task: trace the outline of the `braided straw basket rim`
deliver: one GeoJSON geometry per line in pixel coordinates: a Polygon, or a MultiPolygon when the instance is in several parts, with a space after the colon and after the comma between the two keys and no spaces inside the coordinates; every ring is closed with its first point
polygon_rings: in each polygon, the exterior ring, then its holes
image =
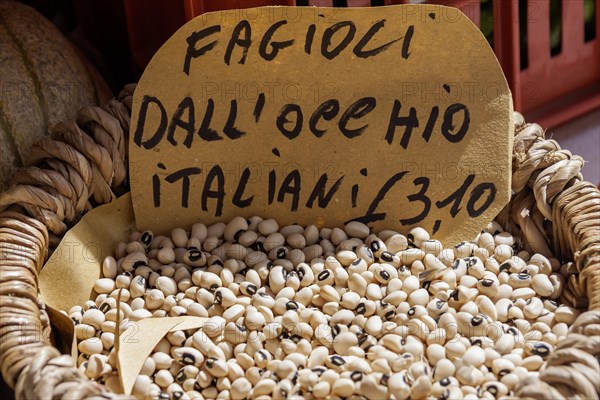
{"type": "MultiPolygon", "coordinates": [[[[132,397],[109,392],[103,385],[89,380],[75,368],[70,355],[63,355],[50,344],[50,321],[38,290],[38,274],[49,254],[58,244],[61,236],[94,206],[110,202],[125,191],[127,142],[134,85],[130,84],[104,107],[83,107],[76,121],[62,121],[53,130],[51,135],[33,146],[27,165],[14,176],[12,186],[0,196],[0,259],[2,266],[0,277],[0,367],[3,379],[14,391],[18,399],[127,399],[132,397]]],[[[526,249],[568,261],[570,276],[560,301],[588,311],[582,313],[570,328],[567,337],[560,341],[537,378],[519,382],[516,397],[533,399],[600,398],[600,193],[594,185],[584,181],[580,173],[584,160],[559,147],[557,141],[545,139],[545,131],[538,124],[527,124],[519,113],[515,113],[515,136],[513,152],[512,200],[496,219],[508,231],[521,237],[526,249]]]]}

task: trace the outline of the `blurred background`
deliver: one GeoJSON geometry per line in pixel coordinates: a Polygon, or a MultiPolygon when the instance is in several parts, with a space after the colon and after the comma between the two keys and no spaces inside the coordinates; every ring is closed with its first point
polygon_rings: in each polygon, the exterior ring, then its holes
{"type": "Polygon", "coordinates": [[[284,5],[342,7],[367,7],[409,3],[443,4],[459,8],[480,28],[497,55],[513,93],[515,109],[525,114],[527,120],[537,122],[565,148],[584,157],[587,163],[583,170],[585,178],[595,183],[600,183],[600,53],[600,0],[23,0],[49,19],[87,55],[115,91],[128,82],[136,81],[158,48],[184,23],[196,16],[209,11],[270,5],[284,5]]]}

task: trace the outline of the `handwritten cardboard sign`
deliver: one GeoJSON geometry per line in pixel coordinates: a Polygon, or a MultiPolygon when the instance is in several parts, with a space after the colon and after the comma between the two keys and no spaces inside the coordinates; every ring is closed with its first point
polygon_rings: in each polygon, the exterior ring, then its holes
{"type": "Polygon", "coordinates": [[[386,228],[404,231],[419,224],[447,243],[475,236],[509,200],[512,97],[495,55],[476,26],[456,9],[439,6],[403,6],[360,8],[267,7],[202,14],[178,30],[155,55],[142,76],[134,96],[130,150],[133,204],[138,229],[150,229],[162,233],[200,221],[208,223],[228,220],[237,215],[274,217],[282,224],[296,223],[338,226],[353,219],[369,223],[375,230],[386,228]]]}

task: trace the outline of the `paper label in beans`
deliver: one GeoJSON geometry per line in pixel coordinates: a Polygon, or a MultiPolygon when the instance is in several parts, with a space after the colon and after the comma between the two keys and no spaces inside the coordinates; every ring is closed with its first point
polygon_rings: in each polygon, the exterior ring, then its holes
{"type": "Polygon", "coordinates": [[[513,114],[511,94],[495,54],[477,27],[460,10],[436,5],[402,5],[364,8],[267,7],[206,13],[186,23],[160,48],[147,67],[134,94],[129,148],[132,197],[137,227],[164,234],[175,227],[189,228],[195,222],[211,223],[256,215],[276,218],[280,224],[311,224],[333,228],[353,220],[365,222],[375,230],[392,229],[406,233],[411,227],[423,226],[446,244],[473,237],[508,203],[510,191],[513,114]]]}

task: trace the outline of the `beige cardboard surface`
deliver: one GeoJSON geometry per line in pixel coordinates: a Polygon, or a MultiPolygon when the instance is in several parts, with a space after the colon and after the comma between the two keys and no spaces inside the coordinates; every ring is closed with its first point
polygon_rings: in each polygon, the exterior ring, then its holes
{"type": "Polygon", "coordinates": [[[207,318],[188,316],[181,317],[149,318],[134,322],[130,322],[127,329],[120,336],[117,357],[118,367],[121,384],[125,394],[131,394],[132,389],[136,378],[141,370],[144,362],[154,348],[163,337],[170,331],[193,329],[201,328],[207,318]]]}
{"type": "Polygon", "coordinates": [[[111,203],[98,207],[86,214],[76,226],[69,230],[40,273],[39,282],[41,295],[47,305],[56,309],[68,311],[73,305],[83,305],[90,297],[95,281],[100,277],[102,263],[105,257],[113,254],[116,243],[127,240],[135,225],[131,203],[131,197],[129,193],[111,203]]]}
{"type": "Polygon", "coordinates": [[[140,80],[134,96],[130,142],[130,164],[133,204],[138,228],[164,233],[175,227],[188,227],[197,222],[227,221],[236,215],[274,217],[282,224],[294,223],[338,226],[354,218],[368,223],[376,230],[388,228],[405,232],[419,224],[447,244],[472,238],[509,202],[510,152],[513,134],[511,93],[492,50],[476,26],[456,9],[429,5],[406,5],[385,7],[350,8],[270,7],[202,14],[179,29],[154,56],[140,80]]]}
{"type": "Polygon", "coordinates": [[[49,306],[45,306],[50,320],[52,328],[52,337],[51,342],[62,354],[71,354],[75,364],[78,356],[77,341],[74,334],[74,325],[71,319],[57,310],[49,306]]]}

